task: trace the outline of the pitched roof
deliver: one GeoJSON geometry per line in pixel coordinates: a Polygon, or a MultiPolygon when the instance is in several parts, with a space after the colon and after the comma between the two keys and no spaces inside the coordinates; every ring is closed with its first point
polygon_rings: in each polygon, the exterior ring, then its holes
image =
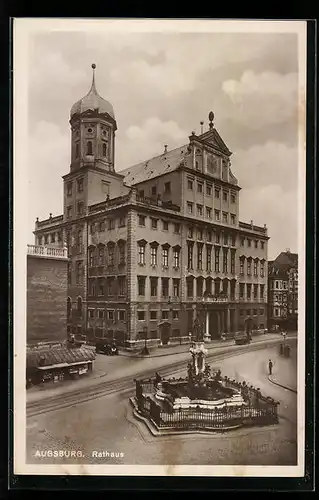
{"type": "Polygon", "coordinates": [[[188,146],[185,145],[162,154],[140,163],[134,165],[126,169],[119,171],[120,175],[124,175],[124,180],[125,184],[131,186],[147,180],[155,178],[162,175],[176,170],[188,153],[188,146]]]}
{"type": "Polygon", "coordinates": [[[80,347],[75,347],[69,348],[65,347],[34,349],[30,349],[27,353],[27,368],[33,368],[41,366],[49,367],[54,365],[63,364],[72,364],[82,362],[93,361],[96,355],[94,349],[84,346],[80,347]]]}
{"type": "Polygon", "coordinates": [[[298,254],[296,253],[292,253],[288,251],[284,251],[286,252],[281,252],[274,261],[277,266],[279,266],[287,268],[295,266],[298,266],[298,254]]]}

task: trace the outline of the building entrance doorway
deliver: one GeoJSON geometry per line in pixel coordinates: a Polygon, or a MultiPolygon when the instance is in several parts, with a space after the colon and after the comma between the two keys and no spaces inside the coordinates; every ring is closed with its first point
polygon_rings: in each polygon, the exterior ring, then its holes
{"type": "Polygon", "coordinates": [[[160,325],[160,337],[163,345],[167,345],[170,337],[171,331],[171,325],[168,323],[162,323],[164,324],[160,325]]]}
{"type": "Polygon", "coordinates": [[[221,333],[220,328],[220,324],[219,311],[211,311],[207,314],[209,314],[209,334],[211,335],[211,339],[219,339],[221,333]]]}

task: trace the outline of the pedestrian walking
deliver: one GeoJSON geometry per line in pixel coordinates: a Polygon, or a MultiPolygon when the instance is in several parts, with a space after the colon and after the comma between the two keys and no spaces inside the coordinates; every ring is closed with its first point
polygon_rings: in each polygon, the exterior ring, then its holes
{"type": "Polygon", "coordinates": [[[268,365],[269,371],[269,375],[273,375],[272,374],[273,363],[271,359],[269,359],[268,365]]]}

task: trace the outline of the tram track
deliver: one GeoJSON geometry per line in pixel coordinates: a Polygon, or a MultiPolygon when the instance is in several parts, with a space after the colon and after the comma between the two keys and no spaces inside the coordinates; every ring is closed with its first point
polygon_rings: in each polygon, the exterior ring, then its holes
{"type": "MultiPolygon", "coordinates": [[[[31,418],[43,414],[60,410],[116,393],[126,392],[130,390],[134,391],[134,379],[147,378],[154,376],[154,369],[145,369],[133,375],[126,376],[112,380],[99,382],[85,388],[78,389],[70,392],[52,396],[36,401],[27,403],[26,408],[26,414],[27,418],[31,418]]],[[[207,362],[212,361],[216,362],[221,361],[226,358],[238,356],[244,353],[263,349],[274,346],[280,342],[280,339],[271,339],[273,340],[261,341],[244,346],[230,346],[226,347],[222,350],[216,351],[207,355],[207,362]]],[[[185,368],[189,360],[185,359],[167,364],[156,370],[164,377],[171,376],[185,368]]]]}

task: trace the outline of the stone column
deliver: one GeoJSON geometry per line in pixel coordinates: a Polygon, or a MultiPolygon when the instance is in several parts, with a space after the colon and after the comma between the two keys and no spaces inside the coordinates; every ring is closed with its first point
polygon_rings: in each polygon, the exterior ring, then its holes
{"type": "Polygon", "coordinates": [[[230,309],[228,308],[226,312],[226,324],[227,326],[226,325],[227,333],[231,332],[230,331],[230,309]]]}
{"type": "Polygon", "coordinates": [[[209,312],[207,311],[204,313],[206,314],[205,323],[205,328],[204,341],[206,342],[210,342],[211,338],[211,336],[209,332],[209,312]]]}

